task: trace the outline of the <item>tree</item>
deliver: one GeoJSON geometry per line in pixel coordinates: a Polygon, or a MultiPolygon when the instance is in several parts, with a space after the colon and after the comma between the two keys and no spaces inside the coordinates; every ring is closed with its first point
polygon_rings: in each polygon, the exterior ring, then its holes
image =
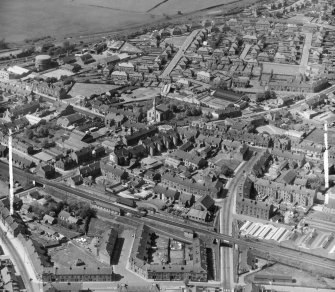
{"type": "Polygon", "coordinates": [[[268,90],[264,92],[264,96],[265,100],[271,99],[275,99],[276,97],[276,93],[273,91],[268,90]]]}
{"type": "Polygon", "coordinates": [[[41,144],[41,147],[44,148],[48,148],[49,146],[48,140],[46,139],[44,139],[41,144]]]}
{"type": "Polygon", "coordinates": [[[33,140],[34,134],[34,133],[32,129],[27,128],[25,131],[25,136],[26,134],[27,138],[31,140],[32,138],[33,140]]]}
{"type": "Polygon", "coordinates": [[[177,105],[175,104],[169,104],[169,109],[173,112],[175,112],[173,113],[177,112],[177,105]]]}
{"type": "Polygon", "coordinates": [[[265,100],[265,94],[263,93],[257,93],[256,96],[256,100],[255,98],[256,102],[261,102],[265,100]]]}
{"type": "Polygon", "coordinates": [[[39,127],[37,131],[38,136],[41,137],[45,137],[49,135],[49,131],[48,128],[43,127],[39,127]]]}

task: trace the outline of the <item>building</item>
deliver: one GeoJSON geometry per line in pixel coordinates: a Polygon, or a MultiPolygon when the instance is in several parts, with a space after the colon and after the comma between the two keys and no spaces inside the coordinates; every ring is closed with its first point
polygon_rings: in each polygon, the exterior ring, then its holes
{"type": "Polygon", "coordinates": [[[34,152],[33,146],[29,143],[24,142],[14,138],[12,141],[13,148],[18,150],[26,154],[32,155],[34,152]]]}
{"type": "Polygon", "coordinates": [[[177,175],[163,174],[161,178],[161,186],[165,187],[179,191],[181,193],[192,194],[199,197],[199,196],[208,195],[212,197],[212,198],[216,198],[220,197],[221,193],[222,193],[223,187],[222,183],[218,180],[211,182],[198,183],[193,180],[181,177],[177,175]]]}
{"type": "Polygon", "coordinates": [[[169,108],[165,105],[164,104],[158,105],[156,105],[156,96],[153,101],[153,106],[147,113],[147,119],[148,123],[159,123],[163,121],[165,121],[171,118],[172,113],[169,108]]]}
{"type": "Polygon", "coordinates": [[[238,214],[255,217],[255,218],[259,218],[265,220],[269,220],[271,217],[273,213],[273,206],[274,205],[265,203],[265,202],[253,200],[246,198],[241,198],[243,199],[238,199],[236,202],[236,213],[238,214]]]}
{"type": "Polygon", "coordinates": [[[47,179],[55,178],[54,177],[56,173],[55,168],[53,165],[40,163],[41,164],[38,164],[35,171],[37,175],[47,179]]]}
{"type": "Polygon", "coordinates": [[[48,55],[39,55],[35,57],[35,66],[38,72],[39,71],[44,71],[50,68],[51,66],[51,57],[48,55]]]}
{"type": "Polygon", "coordinates": [[[287,183],[275,182],[259,178],[254,183],[254,187],[259,197],[268,197],[277,202],[281,202],[290,205],[295,206],[299,206],[308,209],[312,207],[316,198],[317,190],[308,189],[302,186],[293,185],[285,184],[287,183]]]}
{"type": "Polygon", "coordinates": [[[203,71],[199,71],[198,73],[197,71],[197,80],[207,83],[210,83],[211,79],[212,81],[213,75],[212,77],[211,73],[203,71]]]}
{"type": "Polygon", "coordinates": [[[123,143],[128,146],[130,146],[137,145],[139,141],[155,135],[158,131],[158,128],[156,127],[150,127],[142,129],[141,129],[129,135],[124,136],[123,139],[123,143]]]}
{"type": "Polygon", "coordinates": [[[87,53],[77,57],[77,63],[81,66],[89,65],[90,64],[95,62],[95,59],[89,54],[87,53]]]}
{"type": "Polygon", "coordinates": [[[57,120],[57,125],[59,125],[65,128],[76,124],[79,124],[85,121],[85,118],[81,115],[79,113],[76,113],[65,116],[59,117],[57,120]]]}
{"type": "Polygon", "coordinates": [[[150,238],[154,233],[150,228],[145,225],[140,225],[135,232],[134,241],[129,259],[129,266],[131,270],[146,279],[157,281],[182,281],[186,279],[191,281],[202,282],[207,282],[207,260],[206,247],[203,241],[198,238],[193,239],[192,246],[192,260],[182,264],[150,264],[148,261],[148,250],[150,247],[150,238]]]}
{"type": "Polygon", "coordinates": [[[104,232],[104,233],[102,237],[97,244],[97,255],[100,261],[101,261],[109,265],[111,264],[111,260],[118,237],[118,233],[115,229],[111,229],[104,232]]]}
{"type": "Polygon", "coordinates": [[[70,224],[78,224],[79,220],[71,215],[71,214],[67,212],[62,210],[58,215],[58,219],[62,221],[66,222],[70,224]]]}
{"type": "Polygon", "coordinates": [[[92,151],[91,147],[84,147],[86,148],[82,148],[76,151],[71,152],[70,155],[70,156],[74,162],[78,165],[83,164],[81,163],[89,161],[91,160],[93,156],[92,155],[92,151]]]}
{"type": "Polygon", "coordinates": [[[125,170],[120,167],[117,167],[117,166],[110,163],[107,163],[101,162],[101,170],[102,174],[108,181],[120,183],[124,181],[128,178],[128,174],[125,170]]]}
{"type": "Polygon", "coordinates": [[[113,269],[110,267],[105,267],[91,268],[83,266],[79,267],[78,265],[74,267],[59,267],[47,268],[43,274],[43,281],[50,282],[112,282],[114,277],[113,276],[113,269]]]}
{"type": "Polygon", "coordinates": [[[190,167],[195,170],[198,169],[205,167],[207,165],[207,161],[201,157],[196,155],[197,154],[192,154],[179,149],[170,154],[170,155],[182,161],[186,167],[190,167]]]}

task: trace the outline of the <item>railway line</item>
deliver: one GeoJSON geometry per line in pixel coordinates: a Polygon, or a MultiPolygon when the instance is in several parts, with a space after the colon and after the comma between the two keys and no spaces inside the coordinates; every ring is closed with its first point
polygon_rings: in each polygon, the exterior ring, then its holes
{"type": "MultiPolygon", "coordinates": [[[[286,247],[280,246],[262,241],[256,241],[249,239],[243,239],[223,234],[218,233],[211,228],[198,224],[191,225],[187,222],[177,221],[152,214],[148,214],[145,218],[137,218],[145,222],[146,218],[166,225],[183,229],[192,229],[196,232],[221,241],[235,245],[246,247],[266,253],[272,258],[285,263],[287,261],[299,263],[301,267],[311,265],[321,268],[326,271],[329,271],[329,275],[335,277],[335,260],[311,254],[306,252],[293,249],[286,247]]],[[[117,196],[113,197],[112,195],[110,200],[90,194],[80,190],[80,191],[64,185],[41,178],[17,168],[14,168],[14,174],[23,177],[28,178],[44,185],[46,185],[62,191],[68,195],[74,196],[89,201],[99,201],[105,204],[109,204],[118,207],[124,211],[131,213],[138,217],[142,217],[140,211],[115,203],[117,196]]],[[[7,173],[8,165],[0,161],[0,172],[5,170],[7,173]]]]}

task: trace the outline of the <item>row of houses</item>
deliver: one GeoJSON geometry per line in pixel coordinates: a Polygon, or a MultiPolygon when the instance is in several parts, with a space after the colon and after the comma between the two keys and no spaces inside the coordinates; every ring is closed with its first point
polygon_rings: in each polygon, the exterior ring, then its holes
{"type": "Polygon", "coordinates": [[[179,281],[187,279],[198,282],[207,282],[207,260],[206,247],[203,241],[198,238],[193,239],[192,246],[192,260],[186,264],[155,264],[149,263],[149,256],[148,251],[150,247],[151,238],[154,233],[150,228],[142,224],[137,229],[134,237],[134,241],[129,259],[129,266],[131,270],[146,279],[157,281],[179,281]]]}

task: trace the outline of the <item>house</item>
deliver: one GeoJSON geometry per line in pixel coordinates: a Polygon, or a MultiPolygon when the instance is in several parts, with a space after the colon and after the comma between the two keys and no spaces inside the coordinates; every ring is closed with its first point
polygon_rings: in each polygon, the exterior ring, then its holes
{"type": "Polygon", "coordinates": [[[31,160],[21,156],[18,154],[14,152],[12,157],[14,165],[18,166],[18,167],[23,169],[30,168],[34,165],[34,162],[31,160]]]}
{"type": "Polygon", "coordinates": [[[161,178],[161,185],[170,189],[174,189],[180,191],[181,194],[192,194],[200,196],[208,194],[214,198],[218,197],[222,194],[223,186],[221,182],[217,180],[213,181],[206,181],[203,183],[199,183],[191,179],[187,178],[182,178],[181,176],[168,174],[163,174],[161,178]]]}
{"type": "Polygon", "coordinates": [[[213,211],[213,210],[215,207],[215,201],[208,195],[203,195],[202,197],[195,202],[195,206],[194,207],[195,209],[208,212],[213,211]]]}
{"type": "Polygon", "coordinates": [[[179,198],[179,192],[176,190],[172,190],[166,187],[164,187],[160,184],[157,184],[153,189],[153,193],[158,195],[161,200],[169,200],[173,202],[179,198]]]}
{"type": "Polygon", "coordinates": [[[128,76],[127,72],[121,71],[116,70],[111,73],[111,78],[115,81],[126,81],[128,80],[128,76]]]}
{"type": "Polygon", "coordinates": [[[148,137],[154,136],[158,131],[158,128],[156,127],[149,127],[147,128],[141,129],[129,135],[124,136],[123,139],[124,144],[128,146],[137,145],[140,140],[145,139],[148,137]]]}
{"type": "Polygon", "coordinates": [[[117,242],[118,237],[118,233],[116,229],[112,229],[105,231],[101,239],[98,240],[97,247],[97,253],[99,260],[103,262],[108,265],[112,264],[111,263],[111,260],[113,255],[115,246],[117,242]]]}
{"type": "Polygon", "coordinates": [[[74,125],[79,124],[85,121],[85,118],[81,115],[78,113],[73,113],[75,114],[66,115],[68,116],[63,116],[57,119],[57,125],[59,125],[65,128],[74,125]]]}
{"type": "Polygon", "coordinates": [[[119,128],[126,120],[126,116],[122,114],[118,113],[110,112],[105,117],[105,125],[110,128],[111,127],[119,128]]]}
{"type": "Polygon", "coordinates": [[[34,152],[33,146],[29,143],[21,141],[15,138],[12,141],[13,148],[18,150],[26,154],[32,155],[34,152]]]}
{"type": "Polygon", "coordinates": [[[63,210],[59,213],[58,218],[60,220],[66,222],[70,224],[78,224],[79,221],[80,220],[72,216],[69,212],[63,210]]]}
{"type": "Polygon", "coordinates": [[[50,179],[54,177],[56,173],[55,168],[53,165],[41,163],[39,164],[38,164],[35,171],[37,175],[47,179],[50,179]]]}
{"type": "Polygon", "coordinates": [[[45,223],[51,224],[49,225],[55,224],[56,220],[55,218],[47,214],[45,215],[44,216],[42,221],[45,223]]]}
{"type": "Polygon", "coordinates": [[[237,199],[236,206],[236,213],[238,214],[255,217],[258,218],[265,220],[269,220],[271,217],[273,213],[273,206],[274,205],[265,203],[265,202],[253,200],[247,198],[243,198],[241,199],[237,199]]]}
{"type": "Polygon", "coordinates": [[[100,164],[102,174],[107,180],[115,182],[120,183],[124,181],[128,178],[128,174],[125,170],[110,163],[101,162],[101,166],[100,164]]]}
{"type": "Polygon", "coordinates": [[[74,160],[77,165],[79,165],[92,159],[92,150],[90,147],[86,147],[79,150],[75,151],[74,151],[70,153],[70,157],[74,160]]]}
{"type": "Polygon", "coordinates": [[[125,72],[129,74],[130,73],[134,72],[135,68],[133,64],[128,62],[129,63],[121,62],[123,63],[119,63],[118,66],[117,65],[119,71],[125,72]]]}
{"type": "Polygon", "coordinates": [[[173,157],[181,159],[186,167],[192,167],[193,169],[197,169],[205,167],[207,165],[207,161],[204,159],[200,157],[195,154],[191,154],[188,152],[183,151],[179,149],[170,154],[172,155],[173,157]]]}
{"type": "Polygon", "coordinates": [[[80,167],[79,169],[79,173],[83,178],[91,176],[94,177],[99,176],[101,172],[100,164],[99,160],[88,165],[80,167]]]}
{"type": "Polygon", "coordinates": [[[78,175],[72,176],[70,177],[69,182],[72,187],[79,185],[83,183],[83,178],[79,173],[78,175]]]}
{"type": "Polygon", "coordinates": [[[197,80],[207,83],[211,83],[210,82],[212,78],[212,77],[211,73],[203,71],[199,71],[198,73],[197,71],[197,80]]]}
{"type": "Polygon", "coordinates": [[[95,60],[93,57],[91,57],[93,56],[87,53],[77,57],[77,63],[82,66],[88,65],[96,61],[95,60]]]}
{"type": "Polygon", "coordinates": [[[57,168],[59,168],[65,171],[71,169],[76,164],[74,160],[70,157],[68,156],[64,156],[66,157],[61,157],[60,159],[56,161],[55,166],[57,168]]]}

